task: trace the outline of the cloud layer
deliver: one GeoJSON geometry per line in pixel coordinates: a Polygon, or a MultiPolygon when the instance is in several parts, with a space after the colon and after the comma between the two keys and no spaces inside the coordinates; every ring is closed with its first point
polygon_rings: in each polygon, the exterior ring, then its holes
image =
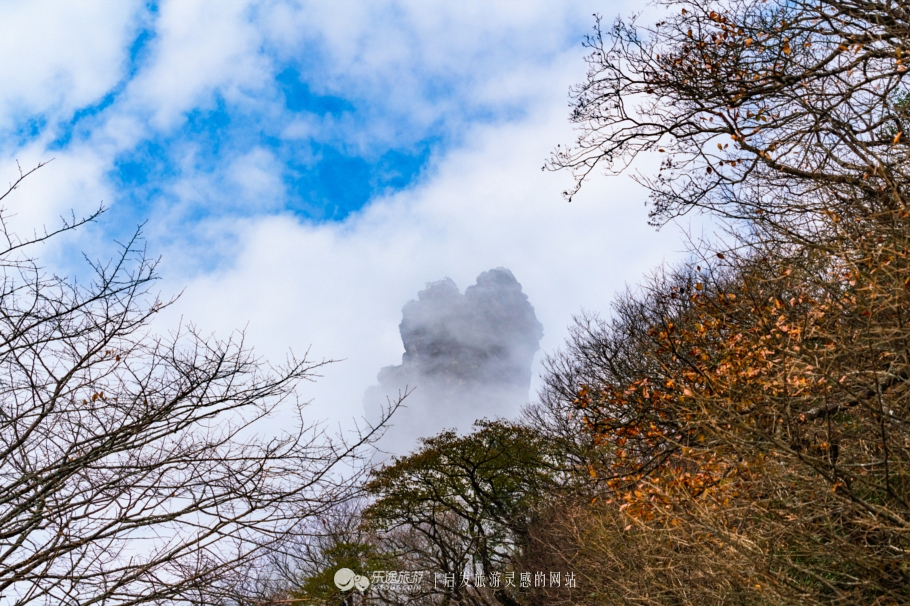
{"type": "Polygon", "coordinates": [[[364,397],[366,417],[374,425],[378,423],[388,402],[412,389],[401,409],[391,418],[391,425],[379,447],[384,451],[402,455],[416,446],[416,438],[434,435],[444,429],[468,430],[475,419],[514,417],[528,400],[533,360],[544,331],[519,283],[509,269],[497,268],[482,273],[463,295],[449,278],[431,283],[403,308],[399,330],[405,351],[400,365],[383,367],[378,376],[379,384],[368,389],[364,397]]]}
{"type": "Polygon", "coordinates": [[[10,31],[0,63],[0,163],[13,170],[15,158],[25,166],[54,157],[10,202],[20,229],[52,223],[71,207],[82,213],[103,201],[111,210],[100,222],[45,258],[57,271],[79,271],[79,249],[104,259],[113,241],[144,221],[151,254],[163,254],[163,293],[184,292],[181,302],[160,318],[161,331],[184,319],[221,335],[246,326],[251,344],[267,357],[280,360],[287,348],[341,360],[303,394],[314,398],[312,416],[345,422],[362,414],[362,396],[380,368],[397,363],[403,353],[398,331],[402,302],[442,275],[466,285],[490,267],[507,267],[519,277],[545,331],[541,349],[557,348],[573,315],[583,308],[605,311],[613,294],[682,247],[673,228],[656,233],[646,225],[645,194],[627,178],[593,184],[570,206],[559,199],[569,176],[540,172],[542,161],[553,146],[573,138],[566,121],[566,90],[585,74],[581,40],[598,8],[608,19],[627,5],[577,2],[466,3],[432,2],[321,3],[273,0],[208,3],[195,1],[75,3],[50,0],[0,8],[10,31]]]}

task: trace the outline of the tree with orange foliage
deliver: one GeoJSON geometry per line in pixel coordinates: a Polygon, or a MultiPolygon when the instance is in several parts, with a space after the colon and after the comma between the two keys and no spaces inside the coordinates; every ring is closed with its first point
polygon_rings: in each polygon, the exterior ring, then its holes
{"type": "Polygon", "coordinates": [[[575,90],[574,122],[582,129],[576,146],[556,151],[548,166],[573,170],[577,179],[571,197],[598,165],[617,173],[642,152],[666,154],[659,175],[639,178],[652,191],[652,220],[658,224],[697,208],[727,219],[732,244],[725,248],[697,247],[698,266],[657,276],[641,294],[620,300],[611,321],[582,320],[564,352],[550,359],[542,405],[568,419],[574,407],[595,450],[589,473],[596,476],[613,515],[624,516],[623,532],[637,533],[640,571],[659,564],[669,570],[663,591],[641,596],[643,585],[622,581],[628,590],[618,601],[705,603],[892,603],[910,600],[910,430],[910,347],[910,294],[907,117],[904,52],[910,42],[910,11],[901,3],[871,1],[771,2],[664,2],[668,17],[649,29],[619,20],[606,35],[599,27],[590,39],[589,78],[575,90]]]}

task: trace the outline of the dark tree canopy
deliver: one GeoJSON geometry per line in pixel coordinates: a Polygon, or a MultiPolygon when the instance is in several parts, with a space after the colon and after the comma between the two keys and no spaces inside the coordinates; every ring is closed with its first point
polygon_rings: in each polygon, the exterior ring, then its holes
{"type": "MultiPolygon", "coordinates": [[[[532,428],[510,423],[482,421],[476,424],[475,431],[463,437],[449,431],[421,441],[423,445],[415,452],[373,472],[364,489],[374,499],[364,512],[364,520],[368,527],[381,531],[387,544],[400,553],[410,566],[432,572],[461,575],[467,568],[476,574],[503,573],[526,548],[528,535],[539,507],[547,501],[563,475],[559,465],[559,453],[544,437],[532,428]]],[[[469,587],[437,588],[436,598],[471,604],[517,604],[506,588],[476,585],[469,587]]]]}

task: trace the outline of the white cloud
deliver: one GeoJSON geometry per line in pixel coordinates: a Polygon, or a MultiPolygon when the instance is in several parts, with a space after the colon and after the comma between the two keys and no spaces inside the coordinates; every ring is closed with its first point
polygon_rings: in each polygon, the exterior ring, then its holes
{"type": "MultiPolygon", "coordinates": [[[[137,75],[85,140],[69,147],[29,186],[28,199],[41,201],[23,210],[29,222],[47,222],[64,208],[86,208],[101,199],[120,205],[126,197],[104,180],[116,156],[147,138],[178,127],[189,110],[213,107],[216,94],[272,116],[275,109],[274,73],[281,61],[295,61],[311,70],[313,91],[364,100],[364,121],[325,119],[284,123],[286,135],[334,137],[356,148],[377,140],[408,141],[423,136],[425,126],[441,119],[458,132],[458,146],[438,152],[422,180],[411,189],[377,201],[341,224],[308,224],[291,215],[275,215],[283,196],[279,165],[268,149],[224,149],[216,174],[202,174],[192,160],[192,145],[176,142],[185,154],[180,176],[158,185],[177,206],[153,209],[148,230],[164,246],[166,230],[183,230],[170,240],[181,244],[164,249],[167,290],[187,293],[160,323],[161,329],[181,315],[219,333],[249,324],[251,342],[271,358],[281,359],[287,347],[302,351],[312,344],[314,356],[347,359],[325,370],[326,377],[307,391],[317,398],[314,415],[342,419],[361,414],[361,397],[382,366],[399,363],[402,350],[398,329],[401,307],[429,282],[448,275],[463,289],[485,270],[503,265],[515,272],[545,328],[544,352],[558,347],[574,314],[584,308],[606,311],[615,292],[682,247],[674,228],[657,233],[646,225],[645,193],[626,178],[595,182],[569,206],[558,197],[569,176],[539,171],[544,158],[555,144],[573,139],[566,122],[566,90],[585,73],[577,31],[589,27],[598,2],[388,3],[195,2],[163,2],[154,38],[137,75]],[[200,273],[205,255],[221,255],[232,261],[211,274],[200,273]],[[203,222],[181,221],[183,209],[203,206],[213,217],[203,222]],[[474,122],[470,112],[480,107],[508,114],[474,122]]],[[[135,5],[114,2],[105,16],[64,9],[75,4],[59,2],[9,13],[34,40],[52,39],[46,48],[31,40],[1,42],[11,49],[35,49],[31,63],[0,59],[0,125],[12,123],[18,112],[69,111],[98,99],[122,77],[128,42],[137,25],[135,5]]],[[[8,157],[43,159],[46,136],[8,157]]]]}
{"type": "MultiPolygon", "coordinates": [[[[57,153],[55,157],[37,143],[18,150],[0,161],[0,181],[4,186],[16,179],[18,172],[16,165],[18,160],[24,172],[34,168],[41,162],[52,161],[25,180],[18,190],[2,203],[11,216],[10,227],[22,236],[41,231],[45,228],[52,230],[60,226],[62,218],[83,217],[97,209],[103,203],[108,206],[115,194],[105,181],[106,159],[88,151],[79,154],[57,153]]],[[[83,242],[91,236],[84,229],[83,242]]],[[[67,238],[67,243],[73,243],[73,238],[67,238]]],[[[71,260],[74,255],[67,253],[71,260]]]]}
{"type": "MultiPolygon", "coordinates": [[[[372,3],[355,1],[326,3],[304,1],[275,3],[257,16],[276,55],[284,60],[299,62],[313,78],[312,85],[317,93],[368,101],[373,107],[398,115],[398,121],[373,121],[364,131],[346,133],[366,145],[374,139],[410,140],[426,126],[445,118],[455,130],[467,126],[459,119],[465,110],[520,110],[538,94],[542,83],[535,79],[536,71],[567,47],[579,48],[578,31],[588,29],[593,22],[590,14],[604,7],[603,2],[590,1],[548,2],[431,2],[423,1],[372,3]]],[[[625,4],[614,0],[611,10],[619,12],[625,4]]]]}
{"type": "MultiPolygon", "coordinates": [[[[300,352],[312,344],[314,356],[346,359],[327,370],[325,378],[306,391],[316,397],[314,416],[341,419],[361,414],[361,397],[382,366],[399,363],[402,350],[398,330],[402,306],[430,281],[449,276],[463,289],[483,271],[500,265],[511,269],[528,295],[545,330],[543,349],[550,352],[560,345],[572,316],[584,308],[606,312],[615,293],[682,248],[678,232],[673,226],[659,233],[646,225],[645,192],[627,178],[596,181],[570,206],[559,197],[569,175],[540,172],[541,161],[554,144],[571,135],[564,121],[564,103],[560,94],[549,94],[532,109],[528,119],[507,124],[476,126],[466,135],[467,145],[439,159],[422,184],[374,204],[342,224],[310,225],[288,216],[244,220],[237,227],[241,244],[234,267],[190,280],[178,309],[187,318],[198,318],[203,327],[221,332],[248,323],[251,340],[272,358],[279,359],[288,347],[300,352]]],[[[537,75],[562,87],[574,58],[564,55],[562,62],[537,75]]]]}
{"type": "Polygon", "coordinates": [[[76,108],[97,102],[123,77],[126,59],[125,49],[136,27],[135,14],[140,2],[127,0],[89,1],[39,0],[25,3],[4,3],[0,11],[4,31],[0,44],[0,128],[10,128],[16,120],[26,116],[47,114],[51,122],[76,108]]]}
{"type": "Polygon", "coordinates": [[[152,43],[149,63],[129,86],[127,103],[149,113],[151,124],[162,131],[179,124],[183,113],[192,108],[212,106],[212,93],[216,90],[229,99],[244,97],[250,91],[257,91],[269,84],[272,68],[260,52],[262,34],[250,20],[250,1],[225,0],[214,4],[201,0],[172,0],[161,4],[155,25],[156,37],[152,43]]]}

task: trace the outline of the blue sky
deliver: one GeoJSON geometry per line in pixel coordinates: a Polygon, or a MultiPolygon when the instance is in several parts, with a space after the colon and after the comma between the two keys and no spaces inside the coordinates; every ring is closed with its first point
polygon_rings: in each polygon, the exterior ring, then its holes
{"type": "Polygon", "coordinates": [[[162,291],[184,293],[162,325],[193,321],[221,335],[246,326],[252,343],[268,357],[281,357],[288,348],[340,360],[312,390],[315,411],[324,416],[343,419],[360,413],[360,397],[382,366],[397,363],[402,350],[397,330],[402,305],[428,282],[449,276],[464,289],[481,272],[500,265],[510,268],[524,287],[545,328],[544,351],[557,348],[573,315],[583,308],[607,312],[613,294],[683,247],[673,228],[656,233],[646,225],[645,194],[627,179],[596,182],[570,206],[559,198],[570,176],[539,171],[548,150],[573,138],[568,122],[567,89],[584,76],[582,36],[591,29],[595,10],[609,20],[638,6],[617,1],[411,2],[309,2],[301,0],[127,2],[45,0],[0,7],[8,35],[0,41],[0,160],[8,173],[54,157],[11,202],[23,229],[54,223],[61,214],[86,212],[102,201],[109,210],[98,223],[47,255],[65,271],[79,271],[77,249],[102,258],[113,244],[143,222],[150,252],[162,255],[162,291]]]}
{"type": "MultiPolygon", "coordinates": [[[[368,3],[222,2],[118,2],[120,10],[97,12],[106,23],[100,27],[76,22],[68,28],[78,47],[90,43],[86,38],[100,36],[108,47],[96,59],[106,64],[104,73],[86,74],[67,62],[63,44],[44,74],[50,86],[93,76],[92,90],[81,96],[59,91],[21,103],[11,89],[1,130],[4,156],[38,153],[42,159],[106,147],[99,176],[114,194],[102,225],[113,234],[140,222],[167,216],[184,228],[215,217],[289,212],[303,221],[342,221],[375,199],[410,187],[425,173],[432,159],[461,144],[467,126],[522,120],[528,108],[527,91],[499,95],[495,89],[502,72],[549,62],[555,54],[578,48],[582,34],[591,25],[587,14],[566,6],[526,3],[466,4],[461,11],[445,4],[368,3]],[[230,175],[251,151],[269,160],[269,173],[280,184],[269,205],[224,202],[218,198],[231,195],[230,175]],[[193,200],[174,191],[175,184],[187,179],[207,179],[213,189],[193,200]],[[551,28],[538,44],[536,33],[542,26],[551,28]]],[[[37,15],[54,11],[62,22],[72,13],[85,13],[89,3],[48,2],[32,11],[34,41],[51,42],[54,27],[42,28],[37,15]]]]}

